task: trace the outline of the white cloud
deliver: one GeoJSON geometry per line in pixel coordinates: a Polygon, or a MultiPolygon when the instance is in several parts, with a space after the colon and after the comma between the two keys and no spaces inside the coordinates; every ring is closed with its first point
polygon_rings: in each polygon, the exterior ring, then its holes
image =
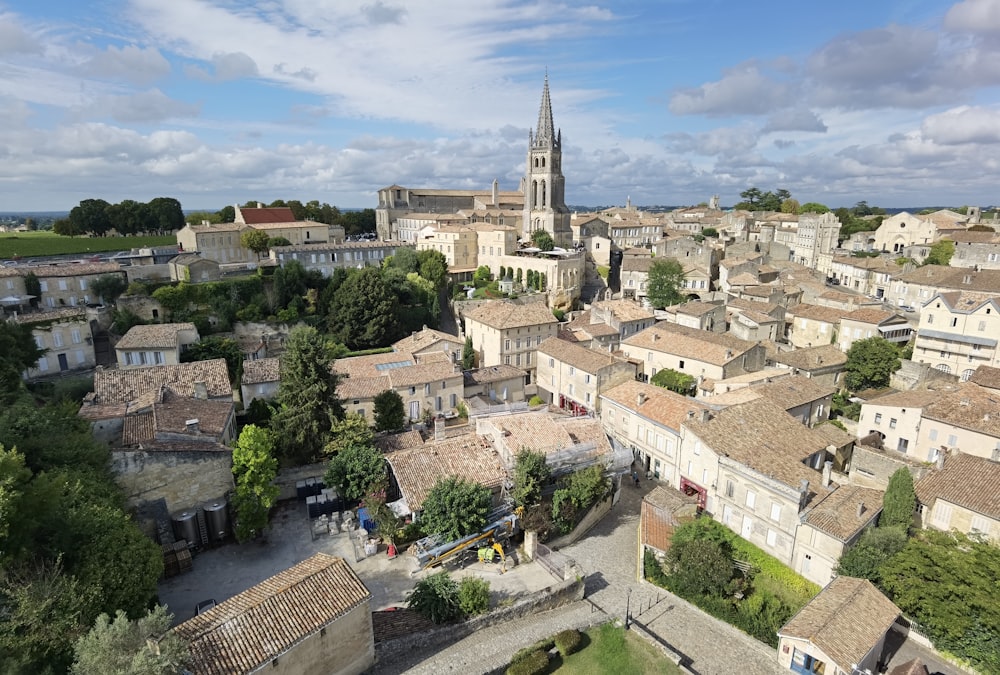
{"type": "MultiPolygon", "coordinates": [[[[926,118],[921,127],[921,137],[938,145],[985,144],[1000,143],[1000,110],[994,108],[961,106],[926,118]]],[[[976,155],[980,150],[976,148],[976,155]]]]}
{"type": "Polygon", "coordinates": [[[28,32],[20,22],[15,15],[8,13],[0,14],[0,54],[7,55],[42,53],[43,49],[39,37],[28,32]]]}
{"type": "Polygon", "coordinates": [[[829,129],[814,111],[804,108],[791,108],[775,112],[770,115],[761,133],[767,133],[779,131],[796,131],[824,133],[829,129]]]}
{"type": "Polygon", "coordinates": [[[256,77],[259,73],[257,65],[251,57],[243,51],[228,53],[217,53],[212,55],[209,61],[211,68],[211,73],[208,69],[189,64],[184,69],[187,76],[200,80],[221,82],[256,77]]]}
{"type": "Polygon", "coordinates": [[[139,85],[147,85],[165,77],[170,74],[170,64],[155,47],[144,48],[129,44],[120,48],[110,44],[105,50],[97,53],[79,66],[79,72],[85,75],[99,78],[116,79],[139,85]]]}
{"type": "Polygon", "coordinates": [[[1000,2],[996,0],[963,0],[950,8],[944,18],[944,24],[947,29],[960,32],[991,34],[1000,34],[1000,2]]]}
{"type": "Polygon", "coordinates": [[[704,84],[696,88],[676,91],[671,96],[669,107],[671,112],[680,115],[703,114],[707,115],[726,116],[746,114],[763,114],[781,107],[789,101],[791,92],[787,85],[762,75],[755,64],[744,64],[728,71],[721,80],[704,84]]]}
{"type": "Polygon", "coordinates": [[[77,111],[77,114],[89,118],[109,117],[121,123],[131,123],[146,124],[171,119],[193,117],[198,115],[200,106],[171,99],[158,89],[153,89],[133,94],[103,96],[95,100],[93,104],[77,111]]]}

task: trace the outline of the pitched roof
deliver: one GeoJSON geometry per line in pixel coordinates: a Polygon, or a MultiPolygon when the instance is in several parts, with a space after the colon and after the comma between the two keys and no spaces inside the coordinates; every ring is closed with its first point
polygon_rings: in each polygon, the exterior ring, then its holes
{"type": "Polygon", "coordinates": [[[173,631],[188,643],[192,661],[188,668],[200,675],[226,675],[253,671],[362,604],[370,601],[371,594],[360,579],[343,559],[318,552],[302,562],[219,604],[215,607],[178,625],[173,631]]]}
{"type": "Polygon", "coordinates": [[[841,669],[850,671],[852,665],[861,663],[871,650],[882,638],[898,617],[900,610],[869,581],[845,576],[837,576],[779,630],[778,635],[808,640],[822,651],[841,669]]]}
{"type": "Polygon", "coordinates": [[[684,425],[715,453],[728,457],[786,485],[798,490],[803,480],[809,481],[812,492],[820,493],[824,490],[819,486],[821,474],[803,463],[804,459],[827,447],[825,439],[806,427],[773,402],[763,398],[723,408],[706,422],[697,419],[685,421],[684,425]]]}
{"type": "Polygon", "coordinates": [[[55,277],[75,277],[106,274],[124,274],[124,270],[115,262],[101,262],[99,263],[79,263],[43,265],[27,267],[20,267],[15,270],[21,276],[32,273],[40,279],[55,277]]]}
{"type": "Polygon", "coordinates": [[[905,318],[894,313],[875,308],[865,307],[853,311],[843,316],[844,320],[854,321],[862,323],[867,323],[877,325],[887,322],[896,317],[905,322],[905,318]]]}
{"type": "Polygon", "coordinates": [[[795,319],[805,319],[835,324],[839,324],[842,318],[850,312],[838,308],[800,303],[793,308],[789,313],[793,314],[795,319]]]}
{"type": "Polygon", "coordinates": [[[548,337],[537,348],[540,360],[544,355],[574,367],[586,373],[594,374],[621,361],[608,352],[591,349],[563,339],[558,337],[548,337]]]}
{"type": "Polygon", "coordinates": [[[282,223],[291,223],[297,221],[290,207],[270,207],[258,208],[248,207],[244,208],[240,207],[240,212],[243,222],[252,225],[259,224],[282,223]]]}
{"type": "Polygon", "coordinates": [[[772,361],[803,370],[809,371],[823,367],[842,366],[847,362],[847,355],[837,347],[833,345],[821,345],[816,347],[802,348],[786,352],[776,352],[769,354],[772,361]]]}
{"type": "Polygon", "coordinates": [[[662,425],[679,433],[682,424],[690,415],[699,416],[709,407],[697,400],[654,385],[631,381],[619,385],[602,394],[603,398],[630,410],[658,424],[662,425]]]}
{"type": "Polygon", "coordinates": [[[476,384],[482,384],[513,379],[523,379],[527,373],[522,369],[509,365],[502,364],[500,365],[484,367],[464,372],[465,385],[476,384]]]}
{"type": "Polygon", "coordinates": [[[599,420],[586,417],[554,417],[546,412],[499,415],[489,418],[489,424],[503,434],[503,443],[515,452],[526,447],[547,455],[552,455],[582,444],[594,444],[593,454],[600,456],[611,452],[611,446],[599,420]]]}
{"type": "Polygon", "coordinates": [[[419,510],[430,491],[439,479],[455,477],[482,485],[491,489],[499,487],[507,478],[507,474],[496,452],[476,435],[471,433],[437,442],[428,442],[419,447],[388,453],[386,457],[401,492],[410,508],[415,511],[419,510]]]}
{"type": "Polygon", "coordinates": [[[928,667],[923,663],[921,659],[918,657],[899,665],[893,668],[887,675],[929,675],[928,667]]]}
{"type": "Polygon", "coordinates": [[[682,519],[695,517],[697,507],[697,497],[687,495],[677,490],[662,485],[656,487],[643,498],[641,509],[642,544],[664,552],[670,548],[674,526],[680,523],[679,514],[682,519]]]}
{"type": "Polygon", "coordinates": [[[939,498],[994,519],[1000,519],[1000,492],[997,488],[1000,483],[1000,464],[991,460],[962,453],[947,457],[941,470],[932,471],[916,483],[915,488],[919,501],[926,505],[931,505],[935,499],[939,498]]]}
{"type": "Polygon", "coordinates": [[[666,322],[660,322],[628,338],[622,344],[685,357],[717,365],[723,365],[737,358],[756,345],[752,342],[742,340],[731,335],[706,331],[666,322]]]}
{"type": "Polygon", "coordinates": [[[116,349],[177,348],[180,331],[197,331],[195,324],[187,322],[185,323],[172,323],[140,325],[133,326],[119,341],[115,346],[116,349]]]}
{"type": "Polygon", "coordinates": [[[605,311],[609,311],[620,321],[629,321],[649,319],[654,318],[654,312],[631,300],[619,299],[594,302],[591,307],[605,311]]]}
{"type": "Polygon", "coordinates": [[[951,392],[938,392],[937,399],[925,407],[923,413],[924,418],[943,422],[991,436],[1000,438],[1000,392],[967,382],[951,392]]]}
{"type": "Polygon", "coordinates": [[[496,329],[505,329],[557,323],[557,319],[544,303],[533,302],[520,305],[500,300],[494,300],[486,303],[465,314],[466,318],[486,325],[496,329]]]}
{"type": "Polygon", "coordinates": [[[838,487],[817,503],[805,516],[805,521],[820,530],[844,542],[848,541],[875,518],[882,510],[883,491],[852,485],[843,485],[838,487]]]}
{"type": "Polygon", "coordinates": [[[188,433],[187,422],[196,419],[201,433],[212,435],[223,435],[234,411],[234,402],[230,400],[208,400],[179,396],[166,390],[162,396],[162,400],[153,404],[153,413],[156,432],[179,433],[188,433]]]}
{"type": "Polygon", "coordinates": [[[674,306],[667,311],[675,311],[676,313],[690,316],[699,317],[716,310],[723,306],[719,304],[691,301],[678,305],[674,306]]]}
{"type": "Polygon", "coordinates": [[[627,272],[648,273],[653,263],[653,259],[645,256],[627,256],[623,258],[621,265],[621,270],[623,273],[627,272]]]}
{"type": "Polygon", "coordinates": [[[990,389],[1000,389],[1000,368],[982,365],[980,365],[973,373],[968,381],[990,389]]]}
{"type": "Polygon", "coordinates": [[[280,381],[280,359],[275,357],[252,360],[245,360],[243,363],[242,384],[249,385],[280,381]]]}
{"type": "Polygon", "coordinates": [[[921,409],[929,405],[940,396],[940,392],[931,390],[908,390],[895,392],[866,402],[864,406],[880,406],[921,409]]]}
{"type": "Polygon", "coordinates": [[[966,268],[959,268],[936,265],[926,265],[898,275],[896,279],[905,283],[919,285],[927,285],[942,289],[950,289],[966,291],[980,291],[988,293],[995,293],[1000,286],[1000,270],[985,269],[977,271],[966,268]]]}
{"type": "Polygon", "coordinates": [[[767,383],[752,385],[753,390],[786,410],[821,399],[834,393],[836,388],[819,384],[815,379],[800,374],[787,377],[779,378],[767,383]]]}
{"type": "Polygon", "coordinates": [[[27,325],[46,322],[54,322],[86,321],[86,310],[82,307],[66,307],[47,311],[22,313],[16,316],[16,322],[20,324],[27,325]]]}
{"type": "Polygon", "coordinates": [[[420,351],[442,341],[458,347],[459,349],[463,347],[463,340],[456,336],[436,330],[424,326],[421,331],[417,331],[412,334],[397,341],[391,346],[398,352],[407,352],[411,353],[420,351]]]}
{"type": "Polygon", "coordinates": [[[183,395],[195,396],[195,383],[204,381],[209,398],[232,397],[232,389],[225,359],[220,358],[206,361],[115,370],[96,370],[94,376],[94,391],[93,404],[114,404],[134,401],[144,394],[157,390],[164,385],[170,386],[174,391],[183,395]]]}

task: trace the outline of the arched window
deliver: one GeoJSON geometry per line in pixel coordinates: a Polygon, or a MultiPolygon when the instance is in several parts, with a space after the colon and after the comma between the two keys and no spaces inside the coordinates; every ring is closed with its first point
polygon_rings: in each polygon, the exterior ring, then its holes
{"type": "Polygon", "coordinates": [[[538,202],[538,184],[537,180],[532,182],[531,203],[531,207],[536,207],[538,202]]]}
{"type": "Polygon", "coordinates": [[[947,364],[938,364],[935,368],[940,371],[947,374],[951,374],[951,369],[949,365],[947,364]]]}
{"type": "Polygon", "coordinates": [[[536,157],[534,159],[534,167],[537,168],[539,167],[539,159],[540,158],[536,157]]]}
{"type": "Polygon", "coordinates": [[[546,181],[543,180],[541,183],[541,206],[544,207],[546,206],[547,189],[546,188],[546,181]]]}
{"type": "Polygon", "coordinates": [[[968,381],[975,371],[975,369],[967,369],[962,372],[961,381],[964,382],[968,381]]]}
{"type": "Polygon", "coordinates": [[[545,168],[545,159],[543,156],[541,159],[541,167],[544,168],[545,168]]]}

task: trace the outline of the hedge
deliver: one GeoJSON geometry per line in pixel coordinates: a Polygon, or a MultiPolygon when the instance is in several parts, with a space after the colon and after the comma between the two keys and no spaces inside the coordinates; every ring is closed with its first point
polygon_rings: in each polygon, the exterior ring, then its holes
{"type": "Polygon", "coordinates": [[[568,629],[556,634],[554,638],[555,645],[561,656],[565,657],[577,651],[580,647],[582,643],[582,636],[579,630],[573,629],[568,629]]]}
{"type": "Polygon", "coordinates": [[[527,654],[519,660],[512,662],[510,666],[506,669],[506,675],[540,675],[548,670],[549,662],[548,653],[540,650],[536,650],[527,654]]]}

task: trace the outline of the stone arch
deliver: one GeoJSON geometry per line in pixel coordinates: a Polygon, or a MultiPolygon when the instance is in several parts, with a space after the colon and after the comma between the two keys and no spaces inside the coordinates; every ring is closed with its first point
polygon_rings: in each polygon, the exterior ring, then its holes
{"type": "Polygon", "coordinates": [[[951,374],[952,371],[950,366],[947,364],[938,364],[934,368],[946,374],[951,374]]]}

